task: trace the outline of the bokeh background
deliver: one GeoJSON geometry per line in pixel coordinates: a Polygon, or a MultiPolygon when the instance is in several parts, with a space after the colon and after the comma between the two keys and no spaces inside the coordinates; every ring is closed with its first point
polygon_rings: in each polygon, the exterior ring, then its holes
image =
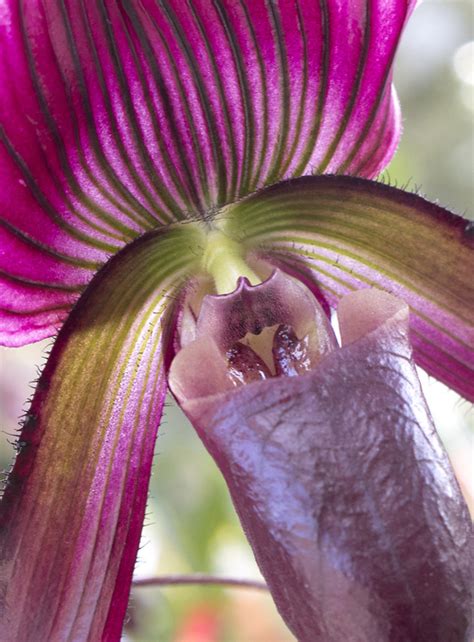
{"type": "MultiPolygon", "coordinates": [[[[416,11],[406,30],[398,56],[395,77],[404,117],[404,133],[399,151],[384,177],[394,184],[420,190],[431,200],[435,200],[468,217],[474,218],[473,157],[474,153],[474,8],[470,1],[426,0],[416,11]]],[[[173,573],[203,572],[245,578],[259,578],[259,573],[236,518],[225,487],[215,466],[182,414],[169,400],[157,444],[148,511],[136,573],[137,578],[173,573]]],[[[138,642],[289,642],[294,640],[281,622],[268,595],[252,590],[199,587],[137,588],[133,590],[124,640],[138,642]]],[[[468,502],[474,513],[474,415],[472,406],[421,371],[422,382],[438,429],[447,448],[468,502]]],[[[23,349],[0,350],[0,468],[7,468],[13,456],[11,441],[26,400],[32,393],[30,383],[36,376],[50,342],[46,341],[23,349]]]]}

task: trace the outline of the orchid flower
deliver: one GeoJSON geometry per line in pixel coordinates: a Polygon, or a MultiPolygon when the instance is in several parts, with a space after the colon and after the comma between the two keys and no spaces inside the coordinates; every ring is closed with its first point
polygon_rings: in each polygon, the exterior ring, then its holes
{"type": "Polygon", "coordinates": [[[1,264],[0,339],[5,346],[19,346],[58,334],[24,421],[1,505],[1,637],[8,642],[120,639],[143,522],[155,441],[168,383],[223,472],[245,530],[280,613],[299,640],[462,640],[468,631],[468,514],[446,455],[438,441],[414,369],[414,361],[469,400],[474,400],[472,227],[465,220],[420,197],[373,181],[394,154],[400,134],[400,109],[391,83],[393,56],[415,0],[139,0],[0,0],[0,206],[1,264]],[[343,341],[340,347],[327,318],[336,307],[343,341]]]}

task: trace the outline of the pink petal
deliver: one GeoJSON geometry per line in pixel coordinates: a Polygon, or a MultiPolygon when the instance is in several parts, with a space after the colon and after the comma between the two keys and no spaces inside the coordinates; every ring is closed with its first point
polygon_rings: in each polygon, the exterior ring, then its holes
{"type": "MultiPolygon", "coordinates": [[[[300,642],[339,642],[343,640],[366,640],[384,642],[470,640],[471,594],[471,524],[468,511],[427,409],[413,363],[408,338],[408,307],[387,293],[362,290],[341,299],[341,333],[350,343],[328,354],[310,373],[301,376],[272,378],[208,397],[186,396],[189,371],[181,367],[189,347],[183,349],[172,364],[170,380],[182,406],[223,473],[245,531],[281,615],[300,642]]],[[[213,365],[203,352],[201,362],[210,376],[213,365]]]]}
{"type": "Polygon", "coordinates": [[[374,286],[385,289],[406,301],[411,307],[410,328],[415,360],[430,373],[470,400],[474,400],[474,258],[472,230],[468,221],[416,195],[373,182],[347,177],[324,176],[303,178],[271,187],[242,201],[226,212],[226,231],[242,240],[248,247],[298,277],[310,275],[333,308],[343,295],[352,290],[374,286]]]}
{"type": "MultiPolygon", "coordinates": [[[[386,164],[395,150],[400,128],[397,104],[390,85],[392,61],[399,37],[414,1],[364,0],[357,2],[302,0],[298,3],[224,0],[220,2],[171,0],[166,2],[90,2],[71,0],[8,0],[2,4],[0,31],[0,166],[0,271],[29,287],[34,280],[36,306],[31,306],[32,325],[20,324],[15,339],[4,339],[8,345],[17,345],[57,331],[46,310],[57,307],[56,284],[82,291],[96,269],[111,255],[142,232],[175,220],[206,214],[261,187],[288,177],[323,171],[356,173],[374,177],[386,164]]],[[[15,289],[8,286],[0,299],[0,308],[15,313],[15,289]]],[[[12,316],[5,333],[11,337],[12,316]]]]}
{"type": "Polygon", "coordinates": [[[18,441],[18,455],[8,480],[0,508],[0,547],[1,573],[0,637],[5,640],[118,640],[121,633],[143,521],[156,434],[166,391],[165,366],[167,332],[172,331],[172,305],[186,273],[196,268],[182,248],[196,243],[196,234],[189,225],[174,231],[149,233],[115,257],[100,271],[79,301],[60,332],[38,385],[18,441]]]}

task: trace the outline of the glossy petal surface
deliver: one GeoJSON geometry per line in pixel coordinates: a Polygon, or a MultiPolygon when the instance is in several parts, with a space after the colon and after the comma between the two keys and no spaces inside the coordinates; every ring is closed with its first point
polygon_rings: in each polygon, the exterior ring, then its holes
{"type": "Polygon", "coordinates": [[[332,307],[336,307],[338,300],[348,291],[374,286],[382,288],[400,297],[411,306],[410,328],[415,360],[430,373],[470,400],[474,400],[474,246],[471,223],[416,195],[376,183],[348,177],[306,177],[271,187],[240,202],[226,211],[225,223],[227,231],[239,238],[248,246],[301,278],[309,275],[314,279],[332,307]]]}
{"type": "Polygon", "coordinates": [[[17,459],[10,474],[0,508],[0,627],[2,640],[46,642],[53,640],[119,640],[143,522],[156,435],[166,391],[164,368],[166,337],[172,323],[170,297],[175,296],[185,274],[193,268],[182,248],[199,242],[199,234],[189,226],[148,234],[117,255],[98,273],[63,326],[39,381],[19,439],[17,459]]]}
{"type": "Polygon", "coordinates": [[[3,343],[17,345],[53,334],[95,270],[113,253],[141,233],[168,222],[205,214],[258,188],[286,178],[316,172],[342,172],[374,177],[391,158],[399,136],[399,112],[391,87],[391,65],[401,30],[414,3],[391,0],[268,2],[264,0],[181,1],[77,0],[6,0],[0,8],[0,221],[0,278],[4,277],[0,302],[3,343]]]}
{"type": "MultiPolygon", "coordinates": [[[[171,384],[186,412],[223,473],[245,531],[277,605],[288,626],[300,642],[333,642],[350,641],[405,642],[409,641],[456,642],[470,639],[472,535],[470,517],[447,457],[436,434],[417,379],[408,338],[407,305],[384,292],[366,290],[350,294],[341,300],[340,331],[349,343],[325,356],[310,373],[293,377],[277,377],[213,395],[197,397],[187,370],[174,365],[192,344],[177,355],[171,370],[171,384]]],[[[200,366],[211,370],[214,362],[201,353],[200,366]]]]}

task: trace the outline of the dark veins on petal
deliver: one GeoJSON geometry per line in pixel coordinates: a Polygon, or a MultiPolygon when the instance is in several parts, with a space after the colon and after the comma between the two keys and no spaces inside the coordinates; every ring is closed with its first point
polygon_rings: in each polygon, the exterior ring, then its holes
{"type": "Polygon", "coordinates": [[[394,150],[400,127],[390,91],[391,66],[398,39],[413,4],[368,0],[359,5],[303,0],[292,3],[223,0],[218,2],[167,0],[161,2],[41,0],[11,1],[4,9],[1,45],[0,161],[5,170],[4,189],[0,198],[1,242],[10,250],[0,257],[0,274],[7,273],[0,305],[6,315],[30,313],[35,320],[35,338],[53,331],[44,314],[50,308],[66,310],[75,299],[59,295],[58,284],[80,292],[100,265],[124,245],[150,229],[182,219],[203,216],[266,185],[303,174],[318,172],[357,172],[370,177],[378,174],[394,150]],[[5,263],[12,252],[25,260],[5,263]]]}

